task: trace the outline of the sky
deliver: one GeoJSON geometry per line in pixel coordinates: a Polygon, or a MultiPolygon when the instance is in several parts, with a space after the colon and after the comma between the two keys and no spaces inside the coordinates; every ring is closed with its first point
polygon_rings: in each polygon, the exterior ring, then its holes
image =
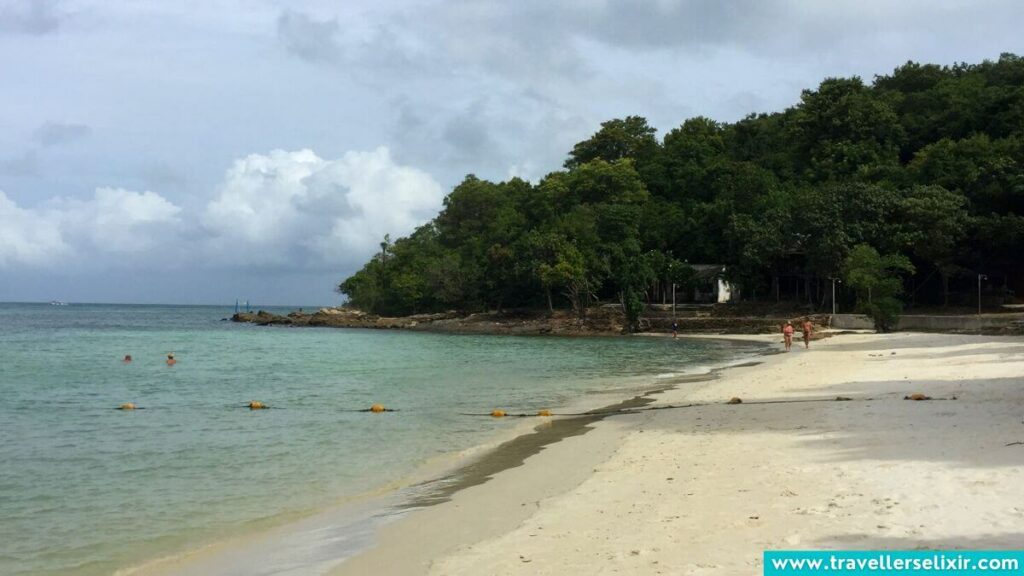
{"type": "Polygon", "coordinates": [[[496,181],[516,176],[535,181],[560,168],[573,144],[595,132],[603,120],[641,114],[663,134],[695,115],[731,122],[751,113],[783,110],[826,77],[885,75],[907,60],[945,64],[997,59],[1002,52],[1024,53],[1024,4],[1016,0],[829,0],[518,0],[275,1],[267,0],[0,0],[0,301],[175,303],[338,304],[337,284],[373,255],[384,235],[403,236],[436,215],[446,194],[469,173],[496,181]]]}

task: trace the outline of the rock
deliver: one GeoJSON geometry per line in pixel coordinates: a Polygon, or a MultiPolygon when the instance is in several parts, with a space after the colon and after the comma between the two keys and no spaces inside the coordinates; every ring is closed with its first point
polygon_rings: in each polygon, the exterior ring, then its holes
{"type": "Polygon", "coordinates": [[[927,400],[931,400],[932,398],[924,394],[920,393],[914,393],[904,397],[904,400],[921,401],[927,400]]]}

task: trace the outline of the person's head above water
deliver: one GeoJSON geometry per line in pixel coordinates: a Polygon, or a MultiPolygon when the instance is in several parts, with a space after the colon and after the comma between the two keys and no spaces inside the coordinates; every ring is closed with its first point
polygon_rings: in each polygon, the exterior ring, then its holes
{"type": "Polygon", "coordinates": [[[129,353],[128,355],[125,355],[123,359],[123,362],[130,362],[132,361],[132,357],[129,353]]]}

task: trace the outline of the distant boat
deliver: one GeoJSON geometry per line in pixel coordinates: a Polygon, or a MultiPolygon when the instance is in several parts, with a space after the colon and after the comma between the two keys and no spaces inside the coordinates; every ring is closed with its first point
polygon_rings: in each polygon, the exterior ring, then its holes
{"type": "Polygon", "coordinates": [[[50,302],[50,305],[57,306],[67,306],[68,304],[67,302],[59,301],[54,300],[50,302]]]}

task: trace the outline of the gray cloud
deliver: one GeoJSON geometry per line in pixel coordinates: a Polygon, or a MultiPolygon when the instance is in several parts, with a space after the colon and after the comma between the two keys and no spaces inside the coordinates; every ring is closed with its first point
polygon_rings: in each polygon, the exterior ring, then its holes
{"type": "Polygon", "coordinates": [[[340,29],[337,19],[318,21],[303,13],[285,9],[277,18],[277,37],[287,51],[298,58],[311,62],[334,62],[341,56],[341,49],[338,43],[338,37],[340,29]]]}
{"type": "Polygon", "coordinates": [[[444,141],[448,146],[456,159],[468,162],[489,160],[499,155],[499,146],[490,133],[493,124],[488,122],[489,116],[486,112],[486,101],[479,100],[460,113],[452,117],[446,122],[442,132],[444,141]]]}
{"type": "Polygon", "coordinates": [[[18,177],[31,177],[39,175],[38,154],[33,149],[19,156],[0,159],[0,174],[18,177]]]}
{"type": "Polygon", "coordinates": [[[4,32],[34,35],[42,35],[56,31],[61,23],[61,18],[56,9],[58,0],[2,0],[0,4],[0,32],[4,32]]]}
{"type": "Polygon", "coordinates": [[[60,123],[48,122],[37,129],[33,137],[34,142],[43,147],[50,147],[70,142],[84,138],[91,134],[91,128],[87,125],[76,123],[60,123]]]}
{"type": "Polygon", "coordinates": [[[174,168],[168,164],[163,162],[153,162],[143,166],[140,170],[140,176],[149,186],[161,189],[179,189],[183,188],[189,184],[189,179],[186,173],[174,168]]]}
{"type": "Polygon", "coordinates": [[[578,58],[578,41],[583,39],[626,50],[726,48],[738,48],[758,53],[795,54],[810,48],[828,52],[840,48],[853,37],[865,45],[895,32],[906,39],[923,32],[946,38],[976,35],[979,29],[1009,31],[1024,15],[1024,4],[1010,0],[992,0],[983,9],[975,2],[963,0],[910,0],[897,4],[879,0],[835,0],[825,3],[795,0],[568,0],[560,2],[536,0],[502,3],[489,0],[465,0],[426,8],[421,18],[438,29],[459,30],[446,36],[457,56],[465,46],[464,56],[511,69],[538,66],[568,74],[586,64],[586,58],[578,58]],[[526,54],[547,55],[547,62],[515,62],[516,56],[526,54]]]}

